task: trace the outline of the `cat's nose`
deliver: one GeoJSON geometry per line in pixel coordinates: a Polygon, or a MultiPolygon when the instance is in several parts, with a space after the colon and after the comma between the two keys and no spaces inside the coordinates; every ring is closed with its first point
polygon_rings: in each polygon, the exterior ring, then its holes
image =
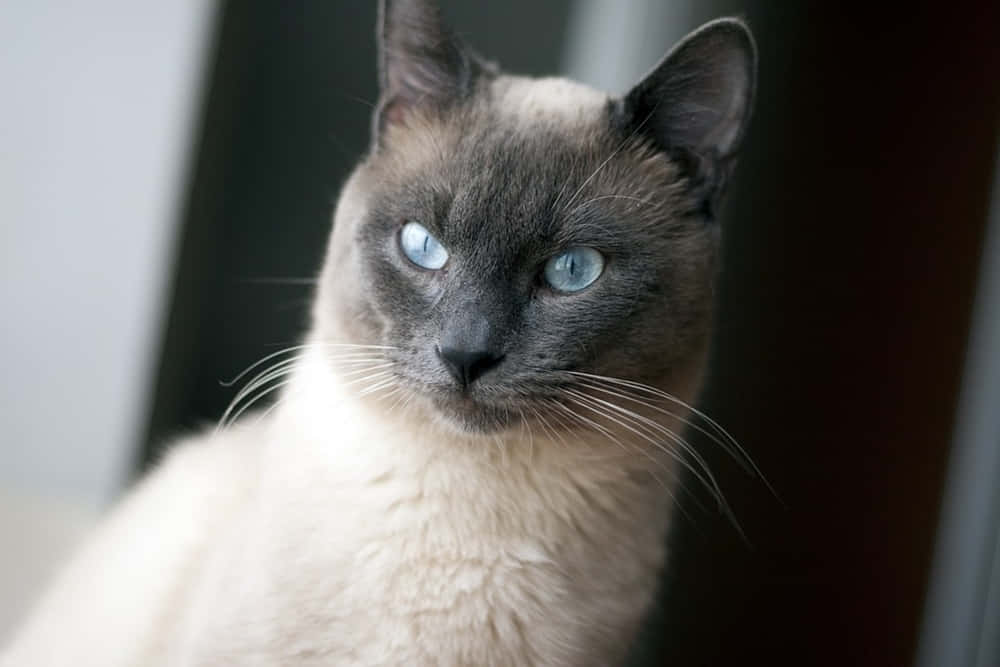
{"type": "Polygon", "coordinates": [[[448,371],[463,388],[467,387],[486,372],[500,363],[504,355],[485,349],[468,349],[452,347],[438,347],[437,352],[448,371]]]}

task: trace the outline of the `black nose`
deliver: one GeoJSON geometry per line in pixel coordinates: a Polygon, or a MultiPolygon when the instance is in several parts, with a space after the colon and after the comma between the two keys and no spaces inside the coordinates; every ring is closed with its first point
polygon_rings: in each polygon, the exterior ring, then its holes
{"type": "Polygon", "coordinates": [[[463,388],[467,387],[486,372],[499,364],[503,357],[489,350],[480,349],[476,350],[447,347],[438,347],[437,353],[450,373],[463,388]]]}

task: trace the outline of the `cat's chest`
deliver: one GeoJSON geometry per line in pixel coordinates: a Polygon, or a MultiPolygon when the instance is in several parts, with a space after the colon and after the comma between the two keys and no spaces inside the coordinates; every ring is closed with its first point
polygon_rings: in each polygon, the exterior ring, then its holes
{"type": "Polygon", "coordinates": [[[224,594],[228,620],[212,634],[206,652],[264,663],[286,660],[365,664],[587,664],[582,655],[609,657],[602,635],[627,636],[649,600],[662,554],[662,531],[622,530],[635,517],[616,516],[580,488],[555,489],[523,471],[510,471],[514,481],[474,476],[475,470],[457,470],[443,462],[441,466],[415,470],[399,465],[370,468],[363,465],[342,476],[318,466],[312,473],[282,480],[280,468],[249,515],[248,530],[232,546],[232,559],[226,559],[231,583],[224,594]],[[255,629],[250,642],[246,641],[246,628],[255,629]],[[241,638],[229,647],[227,637],[241,638]]]}
{"type": "Polygon", "coordinates": [[[368,608],[379,605],[386,616],[448,615],[481,608],[476,615],[507,606],[516,607],[528,594],[547,597],[546,605],[566,596],[572,578],[585,564],[584,551],[593,559],[602,557],[596,545],[585,546],[586,537],[572,523],[554,514],[533,488],[496,488],[469,470],[453,471],[442,465],[443,470],[415,472],[393,468],[349,484],[344,481],[317,506],[327,506],[329,512],[304,510],[299,499],[289,498],[287,503],[272,500],[263,540],[273,544],[300,544],[298,573],[278,567],[288,557],[287,548],[274,549],[268,568],[284,581],[277,588],[288,591],[306,570],[311,573],[308,589],[322,597],[341,600],[344,607],[368,608]]]}
{"type": "Polygon", "coordinates": [[[259,534],[251,543],[240,545],[233,587],[225,593],[229,619],[207,639],[206,653],[274,664],[289,660],[341,664],[561,664],[557,637],[574,637],[584,619],[599,625],[607,591],[580,585],[586,579],[579,565],[527,535],[493,534],[479,526],[480,535],[471,536],[472,524],[455,531],[453,515],[444,520],[435,507],[420,508],[419,502],[407,511],[409,527],[391,518],[381,522],[377,515],[331,520],[326,536],[308,529],[310,537],[302,540],[302,524],[292,518],[259,534]],[[248,642],[245,628],[256,629],[248,642]],[[232,646],[226,638],[238,638],[232,646]],[[424,511],[423,520],[413,515],[424,511]]]}

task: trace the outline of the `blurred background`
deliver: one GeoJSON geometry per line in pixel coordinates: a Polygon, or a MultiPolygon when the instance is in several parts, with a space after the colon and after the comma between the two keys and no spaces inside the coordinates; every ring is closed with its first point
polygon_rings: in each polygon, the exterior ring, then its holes
{"type": "MultiPolygon", "coordinates": [[[[757,36],[762,64],[756,112],[724,217],[726,255],[712,373],[702,406],[742,442],[777,490],[780,501],[726,458],[701,442],[748,537],[745,543],[726,519],[684,503],[693,517],[677,520],[659,602],[633,655],[634,665],[1000,665],[1000,179],[996,172],[1000,110],[1000,4],[987,2],[850,7],[847,3],[778,3],[761,0],[441,0],[450,21],[479,51],[521,74],[563,73],[616,93],[629,89],[675,40],[703,21],[725,13],[745,16],[757,36]]],[[[220,384],[260,357],[297,341],[307,323],[307,308],[339,186],[368,143],[369,117],[376,98],[373,2],[349,0],[176,0],[172,2],[13,0],[0,4],[0,454],[0,644],[61,558],[173,436],[217,420],[236,389],[220,384]]]]}

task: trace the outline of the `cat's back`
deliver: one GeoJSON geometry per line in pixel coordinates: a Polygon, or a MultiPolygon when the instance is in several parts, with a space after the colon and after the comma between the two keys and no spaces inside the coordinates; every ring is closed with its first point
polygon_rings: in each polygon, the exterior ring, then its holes
{"type": "Polygon", "coordinates": [[[0,657],[2,667],[18,665],[122,665],[155,664],[173,638],[191,599],[203,560],[225,536],[225,528],[245,508],[256,484],[259,456],[267,426],[252,424],[221,433],[210,433],[182,441],[171,447],[156,468],[135,486],[60,574],[57,582],[39,602],[11,645],[0,657]]]}

